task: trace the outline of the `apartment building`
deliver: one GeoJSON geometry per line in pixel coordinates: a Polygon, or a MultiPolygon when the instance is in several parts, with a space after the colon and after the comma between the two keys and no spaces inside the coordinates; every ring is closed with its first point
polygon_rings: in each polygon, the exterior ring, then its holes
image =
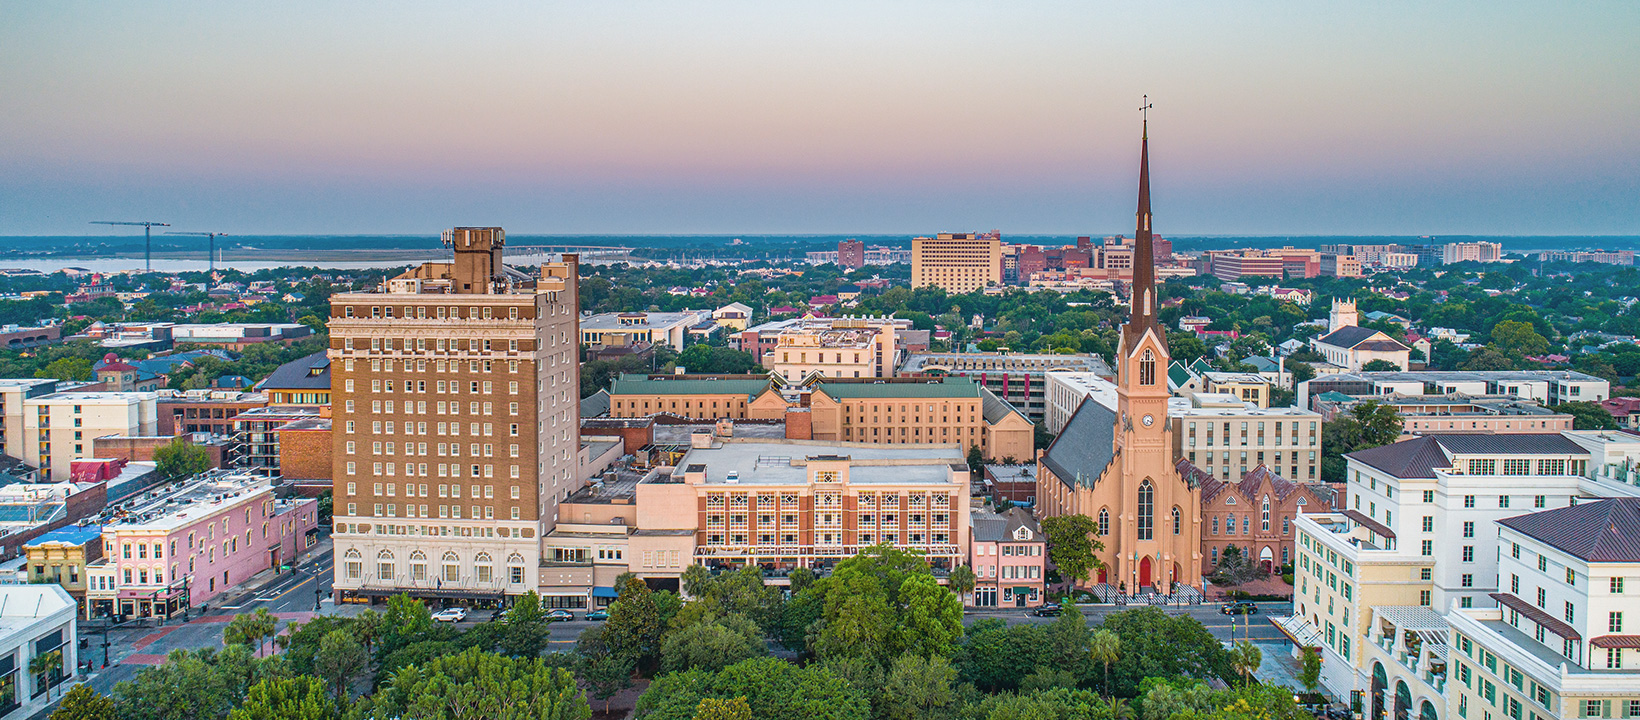
{"type": "Polygon", "coordinates": [[[1610,382],[1602,378],[1571,370],[1506,370],[1502,371],[1461,371],[1355,372],[1321,376],[1298,384],[1298,401],[1301,406],[1310,406],[1314,397],[1327,392],[1335,392],[1350,396],[1398,396],[1404,398],[1432,395],[1502,396],[1532,401],[1548,406],[1574,401],[1603,401],[1610,397],[1610,382]]]}
{"type": "Polygon", "coordinates": [[[158,394],[158,435],[174,435],[203,432],[215,435],[233,435],[235,418],[240,412],[268,406],[267,395],[227,390],[201,390],[179,391],[166,390],[158,394]]]}
{"type": "Polygon", "coordinates": [[[281,365],[256,385],[255,389],[268,397],[268,404],[274,406],[297,405],[316,406],[329,405],[331,392],[331,365],[327,350],[310,355],[281,365]]]}
{"type": "Polygon", "coordinates": [[[1532,401],[1505,396],[1470,396],[1463,394],[1404,396],[1399,394],[1350,396],[1334,392],[1327,392],[1315,397],[1311,404],[1326,422],[1347,413],[1364,402],[1376,402],[1392,407],[1402,419],[1403,437],[1435,433],[1537,433],[1573,430],[1573,417],[1544,407],[1532,401]]]}
{"type": "Polygon", "coordinates": [[[1590,502],[1499,520],[1499,577],[1507,587],[1495,594],[1497,608],[1456,609],[1447,616],[1450,623],[1448,717],[1509,717],[1600,718],[1640,717],[1640,591],[1640,545],[1640,499],[1630,497],[1590,502]]]}
{"type": "Polygon", "coordinates": [[[713,322],[713,312],[709,310],[693,310],[678,312],[632,312],[588,314],[580,319],[580,343],[593,347],[633,345],[639,343],[670,346],[673,350],[681,352],[689,338],[689,329],[706,322],[713,322]]]}
{"type": "Polygon", "coordinates": [[[942,375],[966,377],[985,387],[1022,412],[1034,422],[1044,421],[1047,410],[1047,372],[1054,371],[1089,373],[1105,377],[1114,377],[1113,373],[1102,357],[1095,355],[1077,355],[964,352],[911,354],[900,367],[899,375],[918,377],[942,375]]]}
{"type": "Polygon", "coordinates": [[[626,373],[613,380],[609,389],[610,402],[608,416],[614,418],[640,418],[655,415],[672,415],[696,420],[747,419],[751,417],[751,403],[769,389],[772,384],[766,375],[646,375],[626,373]]]}
{"type": "Polygon", "coordinates": [[[968,378],[946,377],[935,380],[913,379],[862,382],[840,381],[820,382],[812,386],[808,400],[812,440],[821,441],[950,445],[965,451],[977,446],[987,459],[1025,461],[1034,455],[1034,424],[1004,400],[968,378]]]}
{"type": "Polygon", "coordinates": [[[1476,242],[1448,243],[1444,246],[1442,259],[1444,264],[1450,264],[1467,261],[1482,262],[1499,262],[1502,258],[1501,243],[1478,241],[1476,242]]]}
{"type": "Polygon", "coordinates": [[[940,233],[933,237],[917,237],[912,240],[912,287],[936,286],[954,294],[962,294],[1001,284],[1002,256],[1000,233],[994,230],[989,233],[940,233]]]}
{"type": "Polygon", "coordinates": [[[1175,402],[1170,404],[1169,413],[1175,437],[1175,446],[1182,457],[1209,475],[1224,480],[1242,477],[1258,466],[1266,466],[1287,479],[1298,482],[1320,481],[1321,417],[1315,412],[1295,407],[1262,408],[1250,402],[1217,402],[1214,395],[1196,395],[1189,403],[1175,402]]]}
{"type": "Polygon", "coordinates": [[[430,262],[387,281],[381,291],[333,294],[330,319],[335,500],[336,592],[339,598],[369,598],[406,592],[419,597],[497,599],[535,589],[541,535],[555,525],[558,504],[577,488],[579,389],[576,256],[543,264],[537,276],[522,273],[503,264],[504,231],[493,227],[460,227],[444,232],[444,244],[454,250],[453,262],[430,262]]]}
{"type": "Polygon", "coordinates": [[[70,478],[72,461],[93,456],[93,439],[109,435],[130,436],[153,436],[158,434],[158,396],[152,392],[52,392],[58,385],[54,382],[9,381],[0,391],[0,411],[5,413],[5,453],[41,470],[42,476],[58,483],[70,478]]]}
{"type": "Polygon", "coordinates": [[[1331,253],[1323,253],[1320,257],[1320,274],[1327,277],[1350,278],[1362,276],[1362,260],[1354,256],[1331,253]]]}
{"type": "Polygon", "coordinates": [[[1204,390],[1208,393],[1227,394],[1243,402],[1250,403],[1261,408],[1269,407],[1271,382],[1258,373],[1226,372],[1207,372],[1202,375],[1204,382],[1204,390]]]}
{"type": "Polygon", "coordinates": [[[766,322],[729,336],[731,346],[753,355],[764,368],[776,371],[783,378],[790,372],[802,379],[809,370],[822,372],[825,377],[854,377],[854,372],[861,372],[860,377],[891,377],[904,352],[897,341],[900,332],[912,330],[911,320],[888,316],[850,316],[828,318],[805,315],[804,317],[766,322]],[[777,354],[775,349],[782,347],[801,347],[797,355],[777,354]],[[820,352],[845,353],[840,359],[836,354],[821,356],[820,352]],[[860,353],[860,361],[855,361],[855,353],[860,353]]]}
{"type": "Polygon", "coordinates": [[[294,558],[317,541],[317,501],[313,499],[277,500],[269,479],[226,471],[213,471],[193,479],[173,491],[146,498],[121,511],[102,530],[102,557],[87,564],[87,610],[91,617],[119,616],[168,618],[214,598],[259,573],[294,558]]]}

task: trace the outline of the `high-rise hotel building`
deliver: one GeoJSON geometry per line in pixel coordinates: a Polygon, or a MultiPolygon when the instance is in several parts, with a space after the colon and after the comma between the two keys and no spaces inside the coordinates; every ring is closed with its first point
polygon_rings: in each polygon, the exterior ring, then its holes
{"type": "Polygon", "coordinates": [[[444,232],[444,243],[454,250],[454,261],[426,263],[386,282],[379,292],[338,293],[331,297],[330,333],[334,424],[335,591],[338,599],[374,597],[404,592],[420,597],[485,599],[526,592],[537,588],[541,536],[553,528],[558,503],[576,489],[579,396],[577,268],[574,255],[544,266],[532,277],[502,263],[503,229],[462,227],[444,232]]]}
{"type": "Polygon", "coordinates": [[[994,231],[989,233],[939,233],[934,238],[921,237],[912,240],[912,287],[938,286],[950,293],[966,293],[1001,283],[1002,259],[1000,232],[994,231]]]}

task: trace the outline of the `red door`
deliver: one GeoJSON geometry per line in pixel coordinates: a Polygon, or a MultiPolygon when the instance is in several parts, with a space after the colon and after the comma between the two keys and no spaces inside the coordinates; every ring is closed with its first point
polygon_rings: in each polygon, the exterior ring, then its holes
{"type": "Polygon", "coordinates": [[[1139,570],[1139,583],[1140,587],[1152,586],[1152,560],[1148,555],[1141,559],[1139,570]]]}

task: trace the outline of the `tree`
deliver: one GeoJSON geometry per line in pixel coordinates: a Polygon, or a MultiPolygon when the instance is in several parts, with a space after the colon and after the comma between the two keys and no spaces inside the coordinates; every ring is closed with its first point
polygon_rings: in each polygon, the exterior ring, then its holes
{"type": "Polygon", "coordinates": [[[1237,642],[1230,652],[1230,662],[1237,673],[1242,677],[1244,685],[1250,682],[1251,674],[1258,668],[1262,661],[1262,652],[1250,642],[1243,640],[1237,642]]]}
{"type": "Polygon", "coordinates": [[[1305,382],[1316,378],[1316,372],[1312,366],[1306,362],[1293,360],[1289,359],[1284,365],[1286,370],[1292,375],[1295,386],[1299,383],[1305,382]]]}
{"type": "Polygon", "coordinates": [[[93,378],[94,371],[92,362],[86,358],[78,357],[64,357],[52,361],[43,368],[35,373],[35,377],[68,381],[87,381],[93,378]]]}
{"type": "Polygon", "coordinates": [[[1360,424],[1361,430],[1360,440],[1361,446],[1354,449],[1363,449],[1380,446],[1394,442],[1401,436],[1403,421],[1393,406],[1375,401],[1368,401],[1351,408],[1351,415],[1360,424]]]}
{"type": "Polygon", "coordinates": [[[1573,416],[1575,430],[1604,430],[1617,429],[1617,423],[1609,411],[1598,403],[1586,401],[1567,402],[1552,406],[1552,410],[1573,416]]]}
{"type": "Polygon", "coordinates": [[[895,660],[887,674],[878,703],[877,716],[889,720],[917,720],[949,717],[955,709],[957,700],[952,686],[957,674],[945,657],[925,658],[911,653],[895,660]]]}
{"type": "Polygon", "coordinates": [[[403,593],[388,597],[387,609],[382,616],[378,651],[379,655],[386,655],[413,643],[425,640],[434,629],[431,613],[425,604],[403,593]]]}
{"type": "Polygon", "coordinates": [[[1090,638],[1090,656],[1093,661],[1102,665],[1104,670],[1104,678],[1101,690],[1106,694],[1110,694],[1110,666],[1120,658],[1121,652],[1121,640],[1119,636],[1108,629],[1101,628],[1094,631],[1090,638]]]}
{"type": "Polygon", "coordinates": [[[628,657],[610,654],[595,658],[587,658],[579,666],[580,677],[588,684],[593,697],[605,703],[605,714],[609,712],[611,697],[632,685],[632,677],[635,666],[634,661],[628,657]]]}
{"type": "Polygon", "coordinates": [[[592,710],[568,670],[549,665],[539,658],[512,658],[471,648],[463,652],[436,658],[423,664],[408,666],[393,674],[386,684],[372,697],[360,720],[388,720],[392,718],[415,718],[419,720],[588,720],[592,710]]]}
{"type": "Polygon", "coordinates": [[[1048,517],[1041,522],[1042,529],[1048,537],[1049,557],[1068,586],[1073,586],[1076,580],[1088,580],[1092,570],[1102,566],[1101,561],[1093,553],[1104,548],[1102,543],[1090,538],[1096,527],[1092,519],[1084,514],[1048,517]]]}
{"type": "Polygon", "coordinates": [[[209,453],[205,448],[178,438],[171,442],[155,449],[153,453],[153,460],[156,465],[156,470],[164,477],[170,479],[189,477],[205,472],[211,468],[211,459],[209,453]]]}
{"type": "Polygon", "coordinates": [[[1387,372],[1401,371],[1401,367],[1396,363],[1383,359],[1375,359],[1370,361],[1363,366],[1363,371],[1374,372],[1382,371],[1387,372]]]}
{"type": "Polygon", "coordinates": [[[693,716],[692,720],[755,720],[751,710],[744,697],[738,697],[729,699],[709,698],[702,699],[693,716]]]}
{"type": "Polygon", "coordinates": [[[642,580],[629,576],[622,585],[617,599],[610,607],[609,618],[604,625],[604,639],[613,653],[630,659],[640,668],[651,667],[658,658],[663,627],[652,593],[642,580]]]}
{"type": "Polygon", "coordinates": [[[250,687],[244,702],[229,713],[226,720],[335,720],[341,716],[338,705],[329,695],[323,681],[310,676],[265,679],[250,687]]]}
{"type": "Polygon", "coordinates": [[[788,576],[789,588],[790,593],[795,596],[812,585],[815,581],[816,577],[814,571],[805,567],[800,567],[791,571],[788,576]]]}
{"type": "Polygon", "coordinates": [[[328,682],[338,700],[346,698],[351,681],[366,669],[368,658],[362,645],[349,633],[343,630],[335,630],[324,636],[314,660],[315,670],[321,678],[328,682]]]}
{"type": "Polygon", "coordinates": [[[276,634],[278,619],[265,608],[260,608],[254,613],[240,614],[235,616],[224,629],[224,644],[240,644],[252,649],[256,654],[260,654],[267,639],[276,634]]]}
{"type": "MultiPolygon", "coordinates": [[[[63,657],[61,650],[54,650],[49,652],[36,655],[29,660],[28,667],[30,674],[38,678],[44,679],[45,683],[49,684],[51,680],[50,675],[62,669],[63,657]]],[[[48,698],[50,697],[48,687],[48,698]]]]}
{"type": "Polygon", "coordinates": [[[697,599],[705,596],[715,583],[715,579],[707,567],[697,564],[692,564],[681,573],[680,586],[684,594],[691,599],[697,599]]]}
{"type": "Polygon", "coordinates": [[[505,614],[505,630],[501,638],[500,645],[503,651],[510,655],[521,657],[536,657],[547,647],[549,631],[548,623],[542,610],[539,597],[533,590],[518,597],[512,606],[505,614]]]}
{"type": "Polygon", "coordinates": [[[743,698],[754,717],[760,720],[867,720],[870,716],[869,702],[863,691],[818,664],[801,667],[779,659],[764,657],[744,661],[716,673],[694,670],[663,675],[655,680],[637,703],[636,716],[645,720],[691,720],[703,699],[710,698],[726,699],[743,698]]]}
{"type": "Polygon", "coordinates": [[[1230,545],[1223,552],[1211,576],[1212,581],[1217,585],[1234,586],[1255,580],[1266,575],[1261,566],[1253,562],[1253,559],[1242,552],[1239,546],[1230,545]]]}
{"type": "Polygon", "coordinates": [[[1301,666],[1297,678],[1306,690],[1312,693],[1317,692],[1320,685],[1322,662],[1319,650],[1314,647],[1303,647],[1301,654],[1301,666]]]}
{"type": "Polygon", "coordinates": [[[1180,677],[1232,679],[1235,673],[1226,650],[1199,621],[1184,616],[1172,617],[1158,608],[1148,607],[1106,615],[1101,627],[1119,636],[1123,661],[1112,665],[1112,695],[1133,697],[1139,694],[1141,680],[1151,677],[1180,677]]]}
{"type": "Polygon", "coordinates": [[[735,615],[723,622],[707,622],[697,623],[671,633],[666,637],[661,650],[661,668],[665,673],[697,668],[715,671],[753,657],[767,653],[761,631],[743,616],[735,615]]]}
{"type": "Polygon", "coordinates": [[[963,603],[959,598],[944,588],[940,587],[932,576],[927,574],[917,574],[904,579],[899,592],[900,603],[899,614],[900,618],[895,628],[898,638],[894,648],[898,653],[918,655],[924,657],[949,657],[962,634],[963,603]]]}
{"type": "Polygon", "coordinates": [[[1532,323],[1512,320],[1503,320],[1494,325],[1491,331],[1489,347],[1508,357],[1515,358],[1543,354],[1548,348],[1548,341],[1536,329],[1532,323]]]}
{"type": "Polygon", "coordinates": [[[972,592],[977,583],[977,577],[970,565],[959,565],[952,569],[948,580],[950,588],[965,600],[968,594],[972,592]]]}
{"type": "Polygon", "coordinates": [[[972,473],[980,473],[984,470],[985,460],[983,451],[976,445],[970,447],[966,457],[967,463],[972,473]]]}
{"type": "Polygon", "coordinates": [[[69,690],[63,697],[58,707],[50,716],[50,720],[117,720],[115,703],[109,697],[99,694],[86,684],[80,684],[69,690]]]}
{"type": "Polygon", "coordinates": [[[271,669],[276,671],[282,663],[277,659],[261,660],[252,655],[248,647],[236,644],[219,651],[208,648],[192,652],[177,650],[168,655],[164,664],[140,669],[133,680],[117,683],[112,693],[122,720],[193,720],[222,718],[243,700],[249,687],[271,669]]]}

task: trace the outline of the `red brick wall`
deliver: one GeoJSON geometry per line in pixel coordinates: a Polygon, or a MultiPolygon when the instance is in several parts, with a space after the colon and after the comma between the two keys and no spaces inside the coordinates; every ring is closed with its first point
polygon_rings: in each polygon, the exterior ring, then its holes
{"type": "Polygon", "coordinates": [[[785,439],[808,440],[812,439],[812,413],[804,409],[789,409],[785,415],[785,439]]]}
{"type": "Polygon", "coordinates": [[[327,480],[332,479],[332,444],[330,430],[302,429],[300,430],[278,430],[280,446],[280,470],[282,478],[327,480]]]}
{"type": "MultiPolygon", "coordinates": [[[[177,438],[166,436],[145,436],[141,437],[121,436],[106,436],[93,439],[93,457],[104,459],[119,458],[132,462],[152,462],[155,449],[170,443],[177,438]]],[[[210,456],[212,469],[223,467],[224,459],[224,448],[220,445],[203,445],[210,456]]]]}

